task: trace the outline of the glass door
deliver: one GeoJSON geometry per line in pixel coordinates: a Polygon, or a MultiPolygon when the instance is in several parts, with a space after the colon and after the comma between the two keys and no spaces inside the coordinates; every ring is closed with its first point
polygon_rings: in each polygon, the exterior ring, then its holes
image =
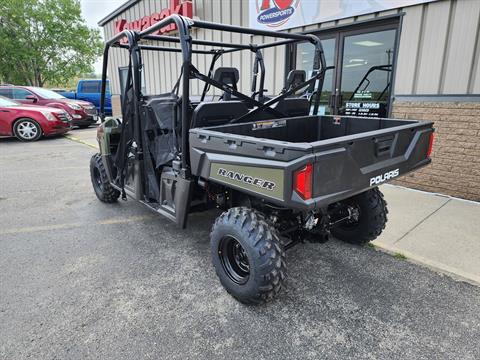
{"type": "MultiPolygon", "coordinates": [[[[389,113],[392,78],[396,56],[396,38],[400,21],[396,18],[379,20],[365,24],[356,24],[340,28],[327,30],[316,34],[321,40],[324,50],[327,66],[334,66],[334,69],[327,70],[321,95],[319,114],[336,114],[353,116],[376,117],[387,117],[389,113]]],[[[296,45],[296,51],[291,59],[291,69],[305,70],[311,76],[314,46],[306,42],[296,45]]]]}
{"type": "Polygon", "coordinates": [[[337,82],[336,97],[334,101],[337,108],[336,113],[343,115],[370,117],[387,117],[390,97],[390,87],[392,78],[396,33],[396,28],[382,31],[360,33],[342,36],[343,50],[341,61],[340,78],[337,82]]]}
{"type": "MultiPolygon", "coordinates": [[[[314,53],[314,46],[310,43],[301,43],[297,45],[296,58],[296,70],[305,70],[307,74],[307,78],[311,78],[312,74],[314,53]]],[[[334,69],[326,70],[323,87],[320,100],[320,104],[318,112],[319,115],[331,114],[331,108],[329,107],[329,103],[334,83],[334,69]]],[[[336,38],[327,38],[325,39],[321,39],[327,66],[333,66],[335,62],[336,38]]]]}

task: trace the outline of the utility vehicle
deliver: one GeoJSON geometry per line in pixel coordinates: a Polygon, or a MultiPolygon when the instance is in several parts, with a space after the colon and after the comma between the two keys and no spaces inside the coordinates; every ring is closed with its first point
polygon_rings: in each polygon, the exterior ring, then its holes
{"type": "Polygon", "coordinates": [[[376,238],[384,229],[387,218],[386,203],[377,185],[430,163],[433,130],[432,123],[421,121],[317,115],[326,66],[320,39],[313,35],[274,32],[201,21],[172,15],[140,32],[125,30],[106,42],[104,53],[101,106],[102,123],[98,130],[100,153],[92,157],[90,167],[93,187],[98,198],[107,203],[129,196],[178,224],[180,228],[185,227],[190,213],[216,207],[224,210],[213,225],[210,236],[212,261],[219,279],[229,293],[243,303],[258,304],[272,299],[281,290],[286,274],[286,250],[306,239],[322,243],[332,236],[356,244],[363,244],[376,238]],[[307,41],[315,47],[312,76],[307,79],[305,71],[291,70],[286,77],[284,90],[278,96],[267,96],[264,88],[265,70],[263,49],[307,41]],[[141,92],[142,55],[145,51],[180,52],[182,59],[180,77],[170,93],[147,95],[141,92]],[[105,118],[104,105],[109,50],[115,47],[129,51],[129,70],[123,96],[122,119],[105,118]],[[248,51],[254,60],[250,95],[238,91],[239,72],[236,68],[215,66],[221,56],[240,51],[248,51]],[[253,44],[223,43],[192,38],[194,28],[279,38],[271,43],[253,44]],[[192,54],[212,57],[208,74],[203,74],[192,63],[192,54]],[[199,99],[189,95],[191,79],[199,79],[205,85],[199,99]],[[157,35],[158,30],[174,23],[179,33],[174,37],[157,35]],[[224,94],[217,97],[206,96],[212,86],[224,94]],[[177,47],[160,46],[162,41],[181,45],[177,47]]]}

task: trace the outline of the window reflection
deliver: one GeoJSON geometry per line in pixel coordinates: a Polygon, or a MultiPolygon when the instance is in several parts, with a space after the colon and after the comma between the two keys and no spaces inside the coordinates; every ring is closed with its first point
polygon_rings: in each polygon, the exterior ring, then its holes
{"type": "MultiPolygon", "coordinates": [[[[302,43],[297,45],[296,65],[296,69],[301,70],[305,70],[307,74],[307,78],[312,77],[314,52],[314,46],[310,43],[302,43]]],[[[333,70],[328,70],[325,75],[323,87],[320,102],[319,114],[329,114],[330,110],[328,106],[329,99],[333,88],[333,70]]],[[[321,40],[324,52],[326,64],[328,66],[334,66],[335,46],[335,39],[329,39],[321,40]]]]}

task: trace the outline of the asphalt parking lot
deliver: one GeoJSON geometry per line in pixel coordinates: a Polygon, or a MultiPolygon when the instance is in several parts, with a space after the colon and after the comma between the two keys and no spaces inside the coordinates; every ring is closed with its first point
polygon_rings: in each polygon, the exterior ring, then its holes
{"type": "Polygon", "coordinates": [[[55,138],[32,143],[20,143],[13,139],[0,139],[0,359],[347,359],[479,359],[480,353],[480,289],[368,247],[361,248],[334,241],[322,245],[306,243],[288,252],[289,275],[286,289],[275,302],[259,307],[247,307],[238,303],[223,290],[211,266],[208,239],[210,227],[217,213],[213,212],[192,215],[188,230],[177,230],[173,224],[131,201],[110,205],[98,202],[91,188],[88,167],[94,148],[63,138],[55,138]]]}

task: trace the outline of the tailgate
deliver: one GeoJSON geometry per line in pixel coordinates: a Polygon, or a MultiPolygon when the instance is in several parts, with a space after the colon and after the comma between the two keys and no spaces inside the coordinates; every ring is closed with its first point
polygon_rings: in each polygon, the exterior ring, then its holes
{"type": "MultiPolygon", "coordinates": [[[[433,123],[425,122],[417,122],[391,128],[382,129],[325,141],[312,143],[315,157],[313,169],[313,188],[312,194],[317,207],[325,205],[351,196],[367,189],[381,184],[427,164],[431,161],[428,155],[433,127],[433,123]]],[[[344,126],[343,118],[333,117],[331,123],[327,126],[344,126]]]]}

